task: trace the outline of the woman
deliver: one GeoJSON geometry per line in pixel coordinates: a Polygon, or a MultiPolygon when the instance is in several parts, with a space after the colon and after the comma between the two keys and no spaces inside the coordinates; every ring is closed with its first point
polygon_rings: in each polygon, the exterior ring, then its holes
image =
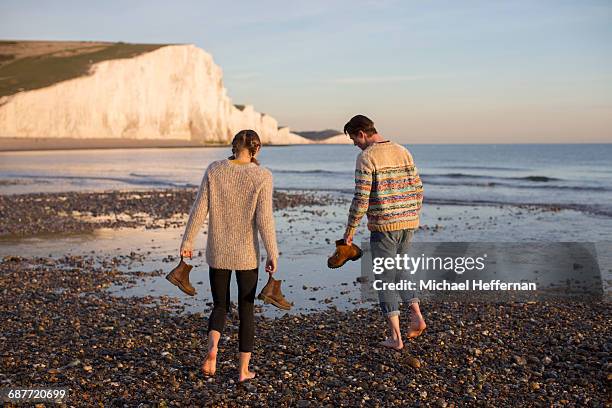
{"type": "Polygon", "coordinates": [[[256,159],[261,146],[260,138],[254,130],[241,130],[232,141],[232,156],[227,159],[214,162],[207,168],[187,224],[180,251],[182,256],[192,257],[194,239],[204,220],[209,214],[209,222],[206,255],[209,271],[210,285],[214,304],[208,327],[208,353],[201,370],[207,375],[215,375],[218,344],[225,322],[226,315],[230,310],[230,283],[231,271],[235,269],[238,287],[239,331],[239,381],[251,379],[256,375],[248,369],[254,341],[254,301],[258,277],[259,252],[258,231],[261,236],[267,253],[266,272],[271,275],[276,271],[278,255],[272,207],[273,181],[271,171],[261,167],[256,159]]]}

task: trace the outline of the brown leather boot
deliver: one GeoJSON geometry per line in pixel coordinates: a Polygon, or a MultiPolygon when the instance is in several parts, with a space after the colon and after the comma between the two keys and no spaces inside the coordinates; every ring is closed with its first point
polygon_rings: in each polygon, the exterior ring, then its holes
{"type": "Polygon", "coordinates": [[[333,255],[328,258],[328,267],[333,269],[338,268],[342,266],[349,260],[355,261],[361,258],[362,254],[362,250],[356,245],[354,243],[349,246],[345,243],[344,239],[336,240],[336,249],[333,255]]]}
{"type": "Polygon", "coordinates": [[[196,292],[194,288],[191,284],[189,280],[189,274],[193,266],[188,264],[183,261],[182,255],[179,263],[166,277],[166,279],[175,285],[179,287],[182,291],[190,296],[194,296],[196,292]]]}
{"type": "Polygon", "coordinates": [[[258,296],[258,299],[262,300],[266,304],[270,303],[279,308],[285,310],[290,310],[293,304],[287,301],[284,297],[281,291],[281,280],[276,280],[270,275],[267,283],[262,290],[258,296]]]}

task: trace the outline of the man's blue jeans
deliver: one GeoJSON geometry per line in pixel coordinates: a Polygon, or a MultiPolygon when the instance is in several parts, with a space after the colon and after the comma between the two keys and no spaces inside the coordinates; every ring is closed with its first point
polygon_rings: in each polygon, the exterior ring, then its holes
{"type": "MultiPolygon", "coordinates": [[[[405,230],[379,232],[377,231],[371,231],[370,243],[372,259],[379,258],[396,258],[397,255],[403,255],[408,253],[414,233],[414,229],[404,229],[405,230]]],[[[400,290],[378,290],[379,303],[383,314],[387,316],[399,315],[399,305],[400,299],[405,304],[419,303],[419,299],[417,298],[416,291],[400,290]]],[[[399,282],[404,279],[410,280],[410,272],[400,269],[393,268],[385,271],[375,277],[385,283],[390,283],[399,282]]]]}

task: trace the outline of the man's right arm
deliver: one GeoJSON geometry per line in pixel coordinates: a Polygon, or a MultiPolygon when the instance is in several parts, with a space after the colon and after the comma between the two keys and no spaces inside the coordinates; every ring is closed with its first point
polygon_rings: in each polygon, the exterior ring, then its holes
{"type": "Polygon", "coordinates": [[[422,181],[420,177],[419,173],[414,161],[412,154],[408,151],[409,160],[411,164],[408,172],[409,182],[413,186],[415,195],[416,205],[416,211],[420,212],[422,208],[423,196],[424,191],[422,181]]]}

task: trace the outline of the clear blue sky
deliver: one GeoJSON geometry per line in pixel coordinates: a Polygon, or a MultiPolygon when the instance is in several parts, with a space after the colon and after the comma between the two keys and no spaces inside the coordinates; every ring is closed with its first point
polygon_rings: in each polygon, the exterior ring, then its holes
{"type": "Polygon", "coordinates": [[[612,142],[612,1],[424,1],[269,1],[247,2],[223,1],[125,1],[107,0],[103,2],[4,0],[0,4],[0,39],[13,39],[122,41],[140,43],[192,43],[207,50],[224,70],[226,87],[234,103],[253,104],[257,110],[271,114],[283,124],[298,130],[340,128],[355,113],[370,115],[383,135],[399,141],[414,143],[459,142],[612,142]]]}

